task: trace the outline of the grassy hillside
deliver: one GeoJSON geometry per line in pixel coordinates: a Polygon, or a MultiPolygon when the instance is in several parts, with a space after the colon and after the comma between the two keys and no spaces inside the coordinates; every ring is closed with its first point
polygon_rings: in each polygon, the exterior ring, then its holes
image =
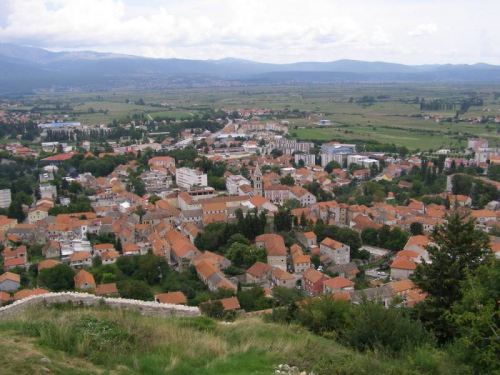
{"type": "Polygon", "coordinates": [[[46,373],[59,374],[273,374],[275,365],[286,363],[317,374],[452,374],[457,373],[442,354],[431,351],[417,352],[398,359],[390,359],[378,353],[361,354],[341,346],[333,341],[308,333],[301,328],[264,323],[259,318],[243,319],[231,324],[222,324],[207,318],[175,319],[148,318],[132,313],[102,308],[87,309],[62,306],[58,308],[29,311],[15,318],[0,321],[0,365],[1,373],[18,375],[46,373]]]}

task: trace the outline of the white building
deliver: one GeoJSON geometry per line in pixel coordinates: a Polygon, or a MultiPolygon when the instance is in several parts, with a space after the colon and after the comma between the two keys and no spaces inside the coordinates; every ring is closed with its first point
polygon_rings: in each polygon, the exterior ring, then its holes
{"type": "Polygon", "coordinates": [[[378,169],[380,164],[379,160],[375,159],[372,159],[368,158],[363,160],[362,159],[361,166],[362,166],[369,169],[373,166],[371,165],[376,165],[378,169]]]}
{"type": "Polygon", "coordinates": [[[57,197],[57,190],[56,186],[47,184],[43,185],[39,185],[41,186],[39,187],[41,199],[45,198],[49,198],[54,199],[57,197]]]}
{"type": "Polygon", "coordinates": [[[295,162],[298,166],[301,159],[302,161],[303,159],[304,165],[315,165],[316,163],[316,156],[313,154],[295,154],[294,156],[295,162]]]}
{"type": "Polygon", "coordinates": [[[322,153],[321,156],[321,166],[324,167],[328,164],[333,161],[337,162],[341,165],[343,165],[344,160],[347,156],[347,154],[334,154],[322,153]]]}
{"type": "Polygon", "coordinates": [[[4,190],[0,190],[0,208],[5,208],[10,206],[11,200],[11,193],[10,189],[2,189],[4,190]]]}
{"type": "Polygon", "coordinates": [[[239,195],[238,188],[244,185],[246,185],[251,186],[251,182],[247,179],[241,175],[230,175],[226,180],[226,187],[229,195],[239,195]]]}
{"type": "Polygon", "coordinates": [[[349,166],[354,163],[355,164],[357,164],[361,166],[363,161],[370,158],[366,157],[368,156],[358,155],[348,155],[347,158],[347,165],[349,166]]]}
{"type": "Polygon", "coordinates": [[[194,186],[207,186],[207,174],[205,174],[200,171],[188,168],[179,168],[176,172],[176,182],[179,187],[183,188],[188,189],[194,186]]]}

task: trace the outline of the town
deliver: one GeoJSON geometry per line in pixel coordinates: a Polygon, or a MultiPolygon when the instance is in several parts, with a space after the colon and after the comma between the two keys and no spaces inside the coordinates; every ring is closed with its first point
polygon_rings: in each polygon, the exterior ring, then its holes
{"type": "Polygon", "coordinates": [[[262,307],[273,308],[273,291],[288,287],[304,299],[330,294],[334,297],[359,304],[363,296],[389,305],[394,301],[411,307],[426,297],[409,278],[421,261],[430,262],[427,248],[434,245],[429,237],[435,228],[447,222],[447,215],[456,212],[470,215],[477,229],[490,236],[492,250],[500,257],[498,182],[493,180],[500,169],[500,148],[490,148],[487,139],[470,138],[462,157],[448,157],[446,149],[433,155],[359,151],[359,145],[330,142],[319,144],[289,139],[287,125],[251,120],[252,113],[263,114],[266,110],[226,111],[225,117],[207,120],[142,123],[134,121],[114,127],[83,127],[78,123],[22,123],[41,140],[38,148],[24,147],[22,142],[2,144],[3,188],[0,192],[3,273],[0,277],[1,302],[6,304],[32,295],[64,290],[85,290],[103,296],[116,296],[198,306],[221,294],[224,310],[250,313],[262,307]],[[245,305],[237,296],[250,290],[263,296],[261,302],[245,305]],[[162,127],[175,128],[177,132],[151,132],[162,127]],[[115,141],[100,141],[104,137],[117,137],[115,141]],[[136,276],[147,271],[147,281],[136,276]],[[241,117],[234,119],[227,117],[235,112],[241,117]]]}

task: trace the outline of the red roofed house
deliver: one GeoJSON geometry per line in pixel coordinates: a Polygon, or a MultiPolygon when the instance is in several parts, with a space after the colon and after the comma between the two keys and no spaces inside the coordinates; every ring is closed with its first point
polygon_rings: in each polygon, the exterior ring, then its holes
{"type": "Polygon", "coordinates": [[[297,239],[307,248],[310,248],[314,246],[317,246],[317,237],[315,233],[311,231],[310,232],[306,232],[302,233],[303,232],[297,232],[296,235],[297,239]]]}
{"type": "Polygon", "coordinates": [[[182,292],[178,291],[176,292],[172,292],[155,295],[154,298],[156,302],[167,304],[187,304],[187,298],[182,292]]]}
{"type": "Polygon", "coordinates": [[[323,291],[323,285],[324,281],[328,280],[329,277],[318,271],[313,268],[310,268],[303,273],[303,284],[304,290],[307,294],[311,296],[315,296],[323,291]]]}
{"type": "Polygon", "coordinates": [[[268,285],[269,281],[273,267],[267,263],[259,262],[255,262],[246,272],[246,283],[252,283],[261,285],[268,285]]]}
{"type": "Polygon", "coordinates": [[[404,280],[408,279],[411,274],[415,271],[416,265],[415,261],[411,258],[405,255],[401,255],[396,257],[393,261],[391,265],[391,278],[398,280],[404,280]]]}
{"type": "Polygon", "coordinates": [[[326,293],[339,293],[352,290],[354,289],[354,282],[351,281],[341,276],[339,276],[334,278],[324,281],[323,286],[323,291],[326,293]]]}
{"type": "Polygon", "coordinates": [[[279,286],[289,288],[294,288],[296,284],[296,277],[280,268],[274,268],[272,272],[272,276],[271,277],[273,288],[279,286]]]}
{"type": "Polygon", "coordinates": [[[287,256],[284,240],[280,235],[274,234],[263,234],[255,237],[256,246],[260,248],[265,248],[267,252],[267,263],[274,267],[278,267],[285,271],[286,271],[287,267],[286,254],[287,256]]]}
{"type": "Polygon", "coordinates": [[[87,271],[82,269],[75,275],[74,280],[75,284],[75,288],[80,289],[94,289],[96,288],[96,284],[93,275],[87,271]]]}

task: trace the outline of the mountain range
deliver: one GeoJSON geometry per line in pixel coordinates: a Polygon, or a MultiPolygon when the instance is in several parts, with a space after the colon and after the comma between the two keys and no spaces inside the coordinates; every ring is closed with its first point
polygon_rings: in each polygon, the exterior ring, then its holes
{"type": "Polygon", "coordinates": [[[53,86],[60,87],[81,87],[98,86],[102,88],[131,85],[141,88],[141,84],[165,82],[188,82],[222,80],[240,81],[251,84],[361,82],[434,82],[488,81],[496,82],[500,81],[500,66],[481,63],[470,65],[407,65],[383,62],[371,62],[352,60],[340,60],[329,62],[303,62],[287,64],[262,63],[234,58],[226,58],[217,60],[157,59],[110,53],[100,53],[91,51],[63,52],[52,52],[40,48],[28,47],[5,43],[0,43],[0,92],[24,92],[53,86]]]}

